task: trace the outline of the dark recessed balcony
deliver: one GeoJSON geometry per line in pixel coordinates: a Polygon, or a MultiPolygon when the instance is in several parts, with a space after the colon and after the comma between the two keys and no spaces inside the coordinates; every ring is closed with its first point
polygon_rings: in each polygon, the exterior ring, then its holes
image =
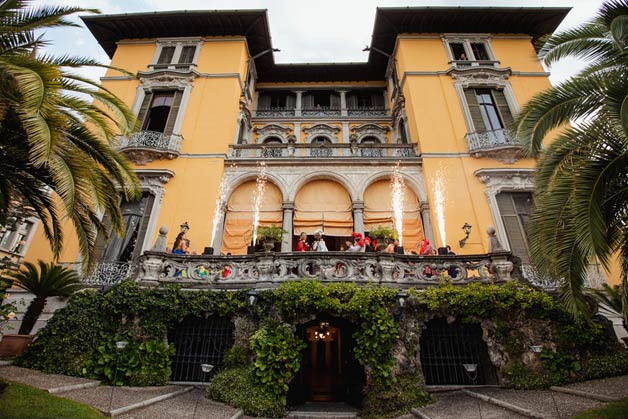
{"type": "Polygon", "coordinates": [[[175,158],[179,156],[183,137],[177,134],[165,134],[160,132],[150,131],[139,131],[128,135],[119,137],[119,149],[131,160],[138,164],[144,164],[151,161],[164,158],[171,159],[175,158]]]}
{"type": "Polygon", "coordinates": [[[511,163],[523,157],[524,153],[520,143],[514,135],[508,129],[499,129],[495,130],[469,133],[464,136],[467,143],[469,152],[472,156],[477,158],[484,157],[494,158],[501,161],[511,163]]]}

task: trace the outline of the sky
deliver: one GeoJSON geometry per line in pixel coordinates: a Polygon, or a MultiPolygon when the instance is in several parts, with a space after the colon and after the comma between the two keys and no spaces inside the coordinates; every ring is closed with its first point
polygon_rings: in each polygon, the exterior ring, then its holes
{"type": "MultiPolygon", "coordinates": [[[[275,53],[275,62],[280,63],[309,62],[365,62],[369,53],[361,51],[370,43],[376,7],[434,6],[553,7],[573,7],[558,30],[562,30],[578,25],[593,17],[603,0],[423,0],[419,1],[355,0],[321,0],[313,1],[291,0],[176,0],[36,0],[33,5],[64,5],[98,9],[105,14],[175,10],[254,9],[267,9],[273,46],[282,50],[275,53]]],[[[49,41],[48,52],[59,55],[68,54],[94,58],[105,64],[109,63],[108,57],[86,28],[62,28],[48,30],[43,36],[49,41]]],[[[555,84],[575,74],[585,64],[574,60],[565,60],[552,67],[550,80],[555,84]]],[[[89,69],[83,73],[95,80],[105,74],[103,69],[89,69]]],[[[73,17],[77,22],[82,23],[78,17],[73,17]]]]}

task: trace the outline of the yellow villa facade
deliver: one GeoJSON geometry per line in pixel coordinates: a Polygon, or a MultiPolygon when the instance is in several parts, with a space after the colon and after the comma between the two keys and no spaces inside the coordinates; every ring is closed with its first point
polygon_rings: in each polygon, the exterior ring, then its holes
{"type": "MultiPolygon", "coordinates": [[[[259,177],[266,179],[260,203],[260,225],[278,225],[288,232],[274,250],[283,253],[294,252],[301,231],[311,237],[316,230],[323,230],[329,251],[340,251],[354,231],[361,234],[379,226],[399,228],[405,254],[418,253],[421,240],[426,237],[435,248],[449,245],[456,255],[488,254],[492,246],[486,227],[495,226],[495,237],[503,247],[521,259],[524,273],[534,276],[523,231],[532,207],[534,160],[525,157],[518,143],[507,132],[514,115],[533,95],[549,86],[548,75],[537,58],[534,43],[541,35],[553,32],[568,12],[567,8],[378,8],[368,58],[366,63],[275,64],[266,10],[225,11],[183,11],[83,17],[87,27],[112,59],[111,66],[126,69],[131,76],[109,69],[101,84],[121,98],[138,117],[138,131],[120,136],[119,147],[133,163],[145,193],[141,202],[122,204],[128,234],[99,244],[100,266],[131,263],[160,242],[159,249],[171,249],[182,224],[187,223],[190,254],[214,253],[233,257],[246,254],[253,223],[259,177]],[[404,195],[400,204],[401,226],[395,225],[391,178],[402,178],[404,195]]],[[[51,253],[36,220],[24,220],[18,231],[4,232],[2,250],[23,260],[51,259],[51,253]]],[[[68,236],[60,262],[78,264],[78,244],[68,236]]],[[[590,284],[618,283],[618,273],[605,274],[593,268],[590,284]]]]}

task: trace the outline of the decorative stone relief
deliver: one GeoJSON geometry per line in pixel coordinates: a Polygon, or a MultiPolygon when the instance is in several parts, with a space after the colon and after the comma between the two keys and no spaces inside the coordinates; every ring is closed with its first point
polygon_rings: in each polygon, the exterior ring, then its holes
{"type": "Polygon", "coordinates": [[[310,127],[303,128],[302,132],[306,133],[305,143],[310,143],[313,139],[317,137],[322,136],[327,138],[334,143],[338,143],[338,139],[337,135],[341,129],[327,124],[317,124],[310,127]]]}
{"type": "Polygon", "coordinates": [[[351,129],[351,133],[350,140],[360,142],[363,138],[368,137],[374,137],[379,139],[380,143],[386,143],[387,141],[385,134],[390,131],[390,127],[371,123],[366,123],[351,129]]]}
{"type": "Polygon", "coordinates": [[[456,84],[460,84],[463,88],[476,87],[503,87],[508,84],[508,79],[512,73],[509,68],[499,69],[501,68],[481,67],[464,67],[462,68],[453,68],[448,71],[448,74],[455,80],[456,84]]]}
{"type": "Polygon", "coordinates": [[[151,91],[155,89],[170,89],[183,90],[187,87],[193,85],[193,82],[196,77],[196,74],[183,73],[165,70],[166,71],[152,72],[142,72],[138,73],[141,87],[147,91],[151,91]]]}
{"type": "Polygon", "coordinates": [[[284,143],[288,142],[289,138],[288,133],[292,130],[288,128],[278,124],[268,124],[261,127],[256,127],[252,130],[258,135],[257,143],[261,144],[266,138],[273,137],[279,138],[284,143]]]}

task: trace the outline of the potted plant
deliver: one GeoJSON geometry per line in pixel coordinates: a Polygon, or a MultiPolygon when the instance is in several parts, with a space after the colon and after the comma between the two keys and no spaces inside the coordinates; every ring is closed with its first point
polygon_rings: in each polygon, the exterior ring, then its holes
{"type": "Polygon", "coordinates": [[[381,225],[369,231],[370,238],[375,238],[379,240],[384,239],[397,239],[397,233],[391,227],[381,226],[381,225]]]}
{"type": "Polygon", "coordinates": [[[46,304],[47,297],[54,296],[69,296],[74,292],[80,289],[82,285],[78,274],[73,270],[50,263],[39,261],[39,271],[33,263],[25,262],[22,270],[7,275],[14,285],[31,293],[35,296],[28,306],[22,320],[22,323],[17,335],[11,334],[5,334],[0,344],[0,356],[19,356],[32,341],[33,337],[30,333],[41,314],[46,304]]]}
{"type": "Polygon", "coordinates": [[[268,253],[274,247],[276,241],[281,241],[284,234],[289,234],[289,232],[284,230],[280,227],[273,224],[270,226],[258,226],[257,230],[257,237],[264,242],[264,247],[268,253]]]}

